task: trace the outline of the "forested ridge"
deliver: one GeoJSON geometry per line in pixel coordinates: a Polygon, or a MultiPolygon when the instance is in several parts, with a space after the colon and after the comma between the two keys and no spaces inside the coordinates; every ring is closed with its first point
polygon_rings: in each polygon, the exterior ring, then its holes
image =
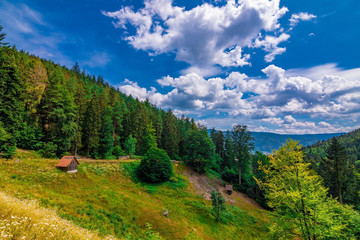
{"type": "Polygon", "coordinates": [[[360,211],[360,202],[359,198],[360,188],[360,129],[357,129],[346,134],[326,140],[320,141],[310,146],[304,147],[303,150],[305,154],[305,161],[309,162],[314,170],[323,177],[325,186],[329,188],[329,195],[338,198],[340,202],[342,202],[353,205],[360,211]]]}
{"type": "Polygon", "coordinates": [[[136,139],[135,154],[143,155],[150,146],[156,144],[161,148],[165,149],[171,157],[176,159],[185,152],[184,141],[189,130],[199,131],[193,120],[185,117],[176,118],[171,110],[165,111],[155,107],[147,101],[143,102],[123,94],[105,82],[102,76],[91,76],[80,70],[77,63],[71,70],[65,67],[18,50],[5,46],[0,49],[0,57],[1,91],[0,95],[1,107],[0,123],[2,151],[4,157],[10,157],[14,151],[15,146],[20,148],[42,150],[44,155],[52,157],[60,156],[68,152],[81,154],[97,158],[111,158],[131,152],[131,139],[136,139]]]}

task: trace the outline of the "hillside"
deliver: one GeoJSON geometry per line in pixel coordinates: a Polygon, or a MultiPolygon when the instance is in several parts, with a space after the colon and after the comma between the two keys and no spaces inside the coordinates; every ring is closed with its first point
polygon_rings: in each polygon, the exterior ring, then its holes
{"type": "Polygon", "coordinates": [[[311,164],[314,170],[323,177],[325,186],[332,190],[332,195],[337,196],[334,192],[334,178],[336,175],[336,170],[342,173],[338,175],[341,182],[341,190],[343,194],[343,202],[352,205],[360,211],[360,201],[359,197],[360,189],[360,129],[359,129],[326,141],[320,141],[310,146],[303,148],[305,155],[304,159],[311,164]],[[328,155],[335,151],[337,155],[328,155]],[[333,144],[338,143],[337,146],[333,144]]]}
{"type": "Polygon", "coordinates": [[[272,151],[277,149],[283,145],[290,138],[297,141],[304,146],[311,145],[319,141],[326,140],[331,138],[335,136],[339,136],[343,133],[320,134],[311,134],[297,135],[283,134],[279,134],[263,132],[252,132],[252,135],[255,139],[255,150],[259,151],[265,154],[270,154],[272,151]]]}
{"type": "MultiPolygon", "coordinates": [[[[20,161],[8,160],[0,160],[0,192],[5,192],[8,196],[23,199],[35,200],[40,203],[41,207],[52,209],[62,218],[67,220],[78,226],[89,230],[98,232],[101,236],[112,235],[122,239],[178,239],[266,239],[267,227],[267,220],[263,220],[265,212],[258,209],[254,204],[244,203],[242,198],[232,197],[235,201],[228,201],[227,207],[228,211],[222,223],[216,223],[210,212],[211,208],[211,202],[205,199],[193,184],[189,181],[188,168],[180,164],[175,165],[176,175],[172,182],[156,185],[146,184],[138,182],[134,174],[134,169],[139,161],[123,161],[115,160],[111,163],[92,163],[80,161],[78,174],[68,174],[55,169],[57,159],[45,159],[31,151],[18,150],[15,158],[20,161]],[[163,216],[164,208],[169,211],[169,218],[163,216]]],[[[213,186],[213,180],[207,179],[206,182],[213,186]]],[[[0,208],[0,223],[4,209],[0,208]]]]}
{"type": "MultiPolygon", "coordinates": [[[[354,163],[359,160],[360,160],[360,129],[358,129],[353,131],[346,134],[342,134],[341,136],[337,137],[345,148],[350,159],[350,162],[354,163]]],[[[326,150],[328,147],[330,143],[330,139],[326,141],[319,141],[311,145],[304,148],[305,154],[306,154],[306,158],[310,161],[314,161],[318,162],[320,159],[325,157],[326,155],[326,150]]]]}

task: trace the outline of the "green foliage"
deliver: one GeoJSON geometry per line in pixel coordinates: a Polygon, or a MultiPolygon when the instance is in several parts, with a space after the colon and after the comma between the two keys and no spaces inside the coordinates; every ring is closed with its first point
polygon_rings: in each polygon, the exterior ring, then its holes
{"type": "Polygon", "coordinates": [[[207,129],[200,130],[194,129],[189,131],[185,140],[184,146],[185,150],[184,149],[185,156],[183,156],[185,163],[196,171],[200,173],[204,173],[209,166],[214,156],[214,146],[206,130],[207,129]]]}
{"type": "Polygon", "coordinates": [[[337,197],[340,203],[343,203],[342,199],[343,191],[345,183],[348,179],[348,164],[347,157],[345,149],[341,144],[336,137],[332,138],[329,146],[326,152],[327,156],[320,163],[320,174],[324,180],[324,184],[329,187],[329,194],[334,197],[337,197]]]}
{"type": "Polygon", "coordinates": [[[159,183],[164,182],[169,180],[173,173],[172,163],[168,155],[164,150],[152,147],[148,150],[140,164],[137,171],[140,179],[145,182],[152,183],[159,183]]]}
{"type": "Polygon", "coordinates": [[[0,27],[0,48],[1,46],[5,46],[8,44],[2,41],[5,39],[6,33],[2,33],[3,26],[1,24],[0,27]]]}
{"type": "Polygon", "coordinates": [[[52,142],[48,142],[44,144],[42,149],[41,152],[44,157],[51,158],[55,158],[56,156],[57,149],[57,145],[54,143],[52,142]]]}
{"type": "Polygon", "coordinates": [[[9,140],[12,138],[10,134],[5,130],[1,121],[0,122],[0,156],[4,158],[10,158],[15,154],[16,148],[9,140]]]}
{"type": "Polygon", "coordinates": [[[137,140],[134,138],[133,138],[131,134],[130,134],[126,140],[125,143],[125,148],[126,154],[127,152],[130,156],[134,155],[135,151],[136,145],[137,140]]]}
{"type": "Polygon", "coordinates": [[[357,177],[360,172],[360,168],[357,163],[360,158],[360,128],[347,134],[341,135],[341,136],[324,141],[319,142],[311,146],[304,148],[305,156],[305,161],[311,163],[313,169],[323,177],[325,186],[329,188],[329,194],[337,198],[344,203],[353,205],[358,209],[360,209],[360,200],[359,196],[360,188],[360,179],[357,177]]]}
{"type": "Polygon", "coordinates": [[[223,214],[226,209],[225,204],[225,200],[222,196],[220,192],[218,192],[212,191],[211,196],[212,204],[213,208],[211,212],[214,216],[217,223],[218,222],[220,218],[221,214],[223,214]]]}
{"type": "Polygon", "coordinates": [[[126,155],[124,151],[122,150],[121,146],[118,145],[114,147],[112,152],[112,156],[113,155],[116,157],[122,156],[126,155]]]}
{"type": "Polygon", "coordinates": [[[250,168],[250,162],[251,160],[250,153],[254,148],[254,139],[251,135],[251,132],[247,130],[247,126],[245,125],[235,125],[232,130],[231,133],[233,144],[234,155],[238,162],[239,172],[239,183],[241,186],[242,172],[245,172],[245,174],[249,174],[250,168]]]}
{"type": "Polygon", "coordinates": [[[16,142],[16,138],[19,133],[19,128],[21,124],[22,120],[23,106],[22,101],[23,93],[22,95],[23,87],[21,80],[18,67],[16,66],[15,57],[15,50],[8,47],[0,47],[0,112],[0,121],[3,125],[10,137],[8,140],[10,142],[8,146],[15,146],[16,142]]]}
{"type": "Polygon", "coordinates": [[[156,138],[156,134],[155,130],[152,125],[153,124],[148,124],[146,127],[144,135],[142,141],[141,149],[140,149],[139,153],[143,155],[144,154],[151,148],[154,147],[156,148],[157,146],[156,138]]]}
{"type": "Polygon", "coordinates": [[[179,153],[179,145],[180,139],[178,126],[177,119],[174,115],[171,110],[168,110],[165,115],[163,119],[163,126],[161,138],[161,143],[160,147],[165,150],[172,159],[175,159],[176,155],[180,154],[179,153]]]}
{"type": "Polygon", "coordinates": [[[238,177],[238,173],[232,168],[229,168],[227,165],[222,172],[221,176],[224,181],[225,179],[225,181],[233,183],[237,181],[238,177]]]}
{"type": "Polygon", "coordinates": [[[310,170],[309,165],[311,164],[303,162],[303,153],[297,142],[290,140],[282,147],[272,155],[270,157],[269,166],[260,166],[265,174],[264,181],[257,180],[263,189],[268,200],[268,205],[273,208],[276,218],[271,230],[275,238],[282,239],[291,239],[295,237],[300,237],[304,239],[353,239],[360,230],[356,227],[349,229],[347,221],[350,219],[357,219],[359,214],[347,206],[342,206],[334,200],[327,197],[327,189],[322,186],[322,182],[320,177],[310,170]]]}
{"type": "Polygon", "coordinates": [[[107,106],[103,111],[102,116],[102,120],[101,127],[99,133],[100,140],[99,145],[99,152],[102,158],[103,158],[107,159],[112,157],[113,147],[114,143],[113,134],[112,110],[110,106],[107,106]]]}
{"type": "Polygon", "coordinates": [[[41,148],[43,144],[42,140],[44,136],[40,128],[38,128],[32,125],[28,125],[26,122],[21,128],[17,140],[17,145],[21,148],[37,150],[41,148]]]}

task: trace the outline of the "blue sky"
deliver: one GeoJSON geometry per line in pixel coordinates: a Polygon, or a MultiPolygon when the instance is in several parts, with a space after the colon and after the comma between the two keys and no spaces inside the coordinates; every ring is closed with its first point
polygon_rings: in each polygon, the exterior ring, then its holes
{"type": "Polygon", "coordinates": [[[164,109],[171,108],[179,116],[184,113],[210,128],[229,129],[235,124],[247,124],[251,130],[294,134],[340,132],[349,131],[360,127],[360,46],[359,42],[360,4],[357,0],[340,1],[328,0],[281,1],[259,0],[225,1],[151,0],[84,1],[0,0],[0,21],[7,35],[7,41],[31,53],[71,67],[77,62],[87,73],[104,76],[105,80],[123,92],[142,99],[148,98],[151,102],[164,109]]]}

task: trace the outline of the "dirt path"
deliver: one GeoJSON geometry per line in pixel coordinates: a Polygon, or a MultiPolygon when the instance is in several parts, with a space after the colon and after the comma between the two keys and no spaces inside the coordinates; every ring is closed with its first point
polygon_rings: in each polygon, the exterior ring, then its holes
{"type": "Polygon", "coordinates": [[[236,205],[244,209],[250,210],[251,209],[256,209],[263,210],[263,208],[254,200],[249,197],[245,194],[239,192],[233,191],[231,195],[226,194],[226,190],[222,180],[216,179],[210,179],[205,175],[201,175],[189,169],[183,172],[184,175],[188,177],[188,179],[192,184],[197,192],[208,200],[210,200],[211,192],[214,190],[222,193],[227,203],[230,204],[236,205]]]}

